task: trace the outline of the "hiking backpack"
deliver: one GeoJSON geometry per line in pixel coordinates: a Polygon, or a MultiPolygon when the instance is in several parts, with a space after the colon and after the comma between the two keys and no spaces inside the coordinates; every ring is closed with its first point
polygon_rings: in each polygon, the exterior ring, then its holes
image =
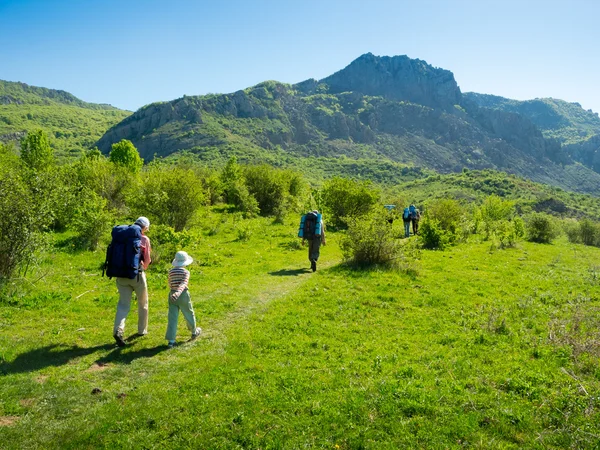
{"type": "Polygon", "coordinates": [[[310,212],[301,217],[301,224],[299,232],[299,237],[307,239],[311,239],[321,236],[321,223],[322,215],[319,213],[310,212]]]}
{"type": "Polygon", "coordinates": [[[413,205],[409,206],[410,216],[412,219],[416,219],[417,218],[416,207],[413,205]]]}
{"type": "Polygon", "coordinates": [[[124,225],[114,227],[111,234],[112,240],[107,249],[106,258],[103,269],[103,277],[105,271],[108,278],[117,277],[133,279],[139,275],[141,264],[141,227],[135,224],[130,226],[124,225]]]}
{"type": "Polygon", "coordinates": [[[403,219],[405,220],[409,220],[411,217],[410,211],[408,206],[404,210],[403,215],[403,219]]]}

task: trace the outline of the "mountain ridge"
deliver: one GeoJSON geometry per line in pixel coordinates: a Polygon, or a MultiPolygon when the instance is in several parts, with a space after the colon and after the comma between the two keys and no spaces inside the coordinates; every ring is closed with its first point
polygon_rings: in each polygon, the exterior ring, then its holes
{"type": "Polygon", "coordinates": [[[405,56],[383,57],[365,53],[343,69],[320,80],[310,79],[293,85],[270,81],[228,94],[214,94],[203,96],[187,96],[168,102],[155,103],[145,106],[108,131],[97,143],[99,149],[107,154],[112,143],[122,139],[131,139],[145,159],[169,156],[186,149],[206,160],[216,155],[254,155],[247,160],[261,162],[281,153],[300,158],[322,157],[332,158],[344,155],[349,158],[372,160],[380,159],[410,166],[424,167],[441,173],[456,172],[464,168],[502,170],[572,190],[600,194],[600,175],[576,161],[564,152],[559,141],[545,138],[541,130],[527,116],[510,111],[481,107],[473,99],[463,96],[451,72],[405,56]]]}

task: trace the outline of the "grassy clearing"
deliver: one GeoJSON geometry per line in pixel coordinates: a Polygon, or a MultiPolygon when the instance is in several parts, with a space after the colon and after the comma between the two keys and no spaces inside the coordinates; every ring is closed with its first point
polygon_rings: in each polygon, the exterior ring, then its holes
{"type": "MultiPolygon", "coordinates": [[[[264,219],[244,222],[245,233],[238,233],[239,224],[215,214],[194,230],[195,242],[186,249],[193,257],[191,294],[204,335],[193,343],[180,320],[180,347],[165,351],[167,257],[150,269],[150,334],[122,350],[114,348],[111,333],[117,296],[114,283],[97,276],[102,253],[69,253],[63,250],[48,255],[36,277],[47,273],[28,294],[0,308],[0,439],[11,448],[288,448],[311,447],[342,448],[593,448],[599,445],[600,369],[598,362],[599,296],[599,249],[559,241],[553,245],[521,243],[517,248],[491,252],[489,243],[471,242],[443,252],[420,252],[412,272],[350,270],[341,264],[336,234],[330,234],[317,274],[309,273],[305,249],[296,249],[295,225],[273,225],[264,219]]],[[[125,334],[135,333],[136,312],[133,307],[125,334]]]]}

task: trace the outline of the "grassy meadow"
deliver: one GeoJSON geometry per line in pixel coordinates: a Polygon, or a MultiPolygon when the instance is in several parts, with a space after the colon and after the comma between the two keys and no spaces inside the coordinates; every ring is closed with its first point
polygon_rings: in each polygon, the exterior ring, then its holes
{"type": "Polygon", "coordinates": [[[598,331],[600,323],[600,248],[568,243],[564,236],[549,245],[523,242],[502,251],[473,235],[470,241],[442,251],[416,250],[415,237],[404,240],[406,260],[396,270],[358,270],[343,264],[338,242],[342,234],[330,233],[316,273],[310,272],[305,248],[299,247],[296,218],[279,225],[266,218],[246,220],[215,208],[190,227],[184,249],[194,257],[190,290],[202,336],[193,342],[180,316],[177,347],[168,351],[164,337],[167,321],[167,275],[173,248],[156,246],[155,262],[148,271],[150,310],[149,335],[135,339],[138,306],[134,303],[126,325],[129,346],[118,349],[111,336],[118,294],[114,282],[99,275],[105,246],[95,252],[71,250],[69,233],[54,235],[52,249],[39,260],[40,268],[26,275],[30,288],[0,303],[0,441],[4,448],[82,449],[87,448],[383,448],[600,448],[600,376],[598,331]]]}

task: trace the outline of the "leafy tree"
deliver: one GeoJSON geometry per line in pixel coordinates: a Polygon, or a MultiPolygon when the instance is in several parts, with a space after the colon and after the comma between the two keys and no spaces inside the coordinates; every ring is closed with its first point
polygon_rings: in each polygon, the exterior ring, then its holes
{"type": "Polygon", "coordinates": [[[46,134],[41,130],[36,130],[38,131],[31,132],[22,138],[21,143],[21,158],[26,166],[36,171],[40,171],[48,169],[54,162],[53,152],[49,144],[46,134]]]}
{"type": "Polygon", "coordinates": [[[101,237],[106,234],[113,220],[113,216],[107,209],[107,201],[92,190],[88,188],[84,188],[77,197],[72,218],[70,223],[70,227],[76,234],[76,240],[79,247],[85,249],[94,251],[97,248],[101,237]]]}
{"type": "Polygon", "coordinates": [[[543,243],[550,243],[558,234],[558,232],[552,221],[552,217],[543,213],[533,213],[529,218],[526,224],[527,239],[532,242],[543,243]]]}
{"type": "Polygon", "coordinates": [[[454,234],[455,234],[460,223],[464,218],[464,208],[456,200],[447,198],[449,199],[438,199],[429,204],[426,211],[429,218],[437,220],[439,225],[442,229],[454,234]]]}
{"type": "Polygon", "coordinates": [[[328,221],[333,227],[342,228],[348,226],[348,218],[353,217],[359,217],[370,212],[379,199],[379,191],[374,187],[370,181],[357,181],[340,177],[336,177],[327,181],[324,186],[322,192],[322,202],[329,216],[328,221]]]}
{"type": "Polygon", "coordinates": [[[243,170],[237,162],[235,157],[231,157],[221,173],[221,180],[223,184],[223,190],[227,203],[232,204],[247,216],[252,216],[258,214],[260,210],[256,199],[249,191],[246,185],[243,170]]]}
{"type": "Polygon", "coordinates": [[[114,164],[128,168],[133,173],[139,173],[143,165],[143,161],[140,157],[138,151],[131,141],[124,139],[117,143],[112,144],[109,159],[114,164]]]}
{"type": "Polygon", "coordinates": [[[176,232],[182,231],[199,208],[207,201],[201,184],[192,170],[179,167],[170,167],[165,165],[155,164],[144,175],[134,205],[138,213],[154,218],[160,223],[173,227],[176,232]]]}
{"type": "Polygon", "coordinates": [[[341,241],[341,247],[345,260],[357,265],[363,265],[367,266],[374,265],[395,265],[401,253],[401,248],[400,243],[394,234],[392,228],[387,220],[387,210],[383,209],[374,211],[359,218],[353,217],[348,217],[348,228],[346,236],[341,241]]]}
{"type": "Polygon", "coordinates": [[[30,189],[20,170],[18,159],[12,155],[1,155],[0,160],[0,284],[11,278],[16,270],[31,261],[37,249],[41,247],[43,241],[41,233],[49,223],[49,215],[43,213],[43,197],[35,196],[30,189]]]}

